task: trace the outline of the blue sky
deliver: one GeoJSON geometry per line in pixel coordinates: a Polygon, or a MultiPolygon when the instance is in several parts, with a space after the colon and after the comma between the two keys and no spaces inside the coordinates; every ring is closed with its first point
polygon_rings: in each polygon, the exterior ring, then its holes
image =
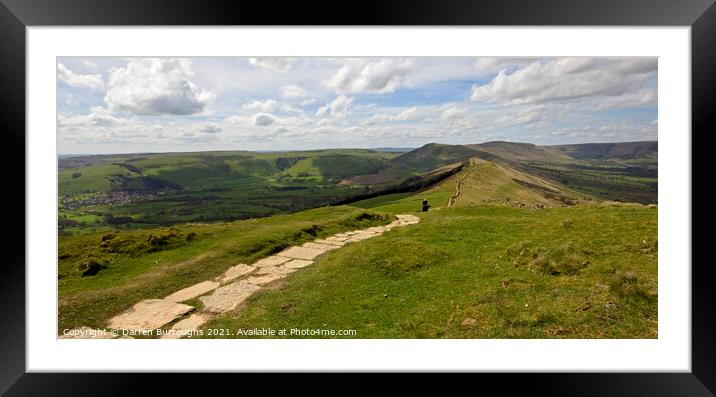
{"type": "Polygon", "coordinates": [[[59,57],[57,68],[58,150],[60,154],[155,152],[219,150],[279,150],[331,148],[418,147],[431,142],[465,144],[500,140],[544,144],[657,140],[657,58],[479,58],[457,57],[397,58],[248,58],[242,57],[172,58],[59,57]]]}

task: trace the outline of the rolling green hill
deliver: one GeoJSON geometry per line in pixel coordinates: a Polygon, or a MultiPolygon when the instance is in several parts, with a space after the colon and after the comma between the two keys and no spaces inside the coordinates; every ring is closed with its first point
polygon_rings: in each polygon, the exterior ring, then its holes
{"type": "Polygon", "coordinates": [[[314,151],[259,153],[241,151],[221,152],[116,155],[71,157],[59,159],[60,229],[65,232],[85,232],[102,231],[114,227],[133,228],[175,224],[185,222],[235,220],[291,212],[323,205],[364,193],[366,185],[339,183],[344,179],[358,174],[375,172],[385,167],[398,153],[357,149],[335,149],[314,151]]]}
{"type": "MultiPolygon", "coordinates": [[[[337,150],[271,153],[227,152],[70,158],[60,166],[60,222],[83,222],[82,233],[60,234],[58,263],[59,329],[86,326],[104,328],[107,320],[141,300],[160,297],[218,275],[238,263],[250,263],[285,248],[339,232],[389,223],[397,213],[419,215],[421,223],[387,232],[368,241],[349,244],[319,257],[314,263],[268,285],[236,308],[204,324],[202,329],[309,328],[355,329],[359,338],[657,338],[658,212],[656,206],[601,201],[618,195],[628,201],[637,196],[647,202],[656,195],[656,159],[649,150],[611,148],[607,159],[588,158],[584,151],[499,142],[479,145],[428,145],[404,154],[361,150],[337,150]],[[363,175],[385,180],[379,183],[356,183],[363,175]],[[429,212],[419,212],[424,198],[432,204],[429,212]]],[[[187,303],[201,311],[203,305],[197,298],[187,303]]]]}
{"type": "MultiPolygon", "coordinates": [[[[240,151],[63,157],[59,159],[60,231],[69,233],[102,231],[117,227],[127,228],[148,227],[181,223],[243,219],[297,211],[333,203],[348,203],[381,195],[421,191],[449,176],[444,170],[454,170],[472,159],[483,160],[521,177],[512,178],[501,188],[508,192],[519,184],[532,190],[540,186],[558,186],[574,195],[627,202],[657,203],[657,142],[642,142],[548,146],[507,142],[488,142],[474,145],[430,144],[402,153],[381,150],[347,149],[263,153],[240,151]],[[534,186],[530,185],[536,177],[540,182],[534,186]]],[[[548,205],[552,198],[540,201],[533,198],[526,201],[548,205]]],[[[439,192],[428,192],[436,197],[445,195],[439,192]]],[[[504,198],[490,196],[490,201],[504,198]]]]}

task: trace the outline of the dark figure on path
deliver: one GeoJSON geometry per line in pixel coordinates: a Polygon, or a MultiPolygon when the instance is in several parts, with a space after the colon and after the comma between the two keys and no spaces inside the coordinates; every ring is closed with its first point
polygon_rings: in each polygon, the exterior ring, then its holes
{"type": "Polygon", "coordinates": [[[423,212],[427,212],[430,206],[427,199],[424,199],[422,203],[422,210],[423,212]]]}

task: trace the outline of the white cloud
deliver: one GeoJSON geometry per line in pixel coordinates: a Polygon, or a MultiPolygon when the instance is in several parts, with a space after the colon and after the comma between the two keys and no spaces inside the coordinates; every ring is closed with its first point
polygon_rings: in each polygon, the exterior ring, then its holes
{"type": "Polygon", "coordinates": [[[641,90],[633,93],[628,93],[624,95],[615,97],[607,97],[600,101],[594,109],[598,110],[617,109],[650,106],[657,103],[657,94],[655,90],[641,90]]]}
{"type": "Polygon", "coordinates": [[[58,81],[73,87],[77,87],[95,89],[101,88],[104,84],[101,74],[77,74],[73,72],[61,63],[57,63],[57,75],[58,81]]]}
{"type": "Polygon", "coordinates": [[[284,124],[292,126],[305,126],[309,125],[313,123],[313,120],[309,118],[302,115],[301,116],[295,117],[288,117],[280,119],[276,119],[278,123],[284,124]]]}
{"type": "Polygon", "coordinates": [[[405,79],[407,74],[411,71],[413,64],[413,60],[403,59],[393,59],[392,58],[373,61],[355,60],[349,61],[345,64],[330,78],[324,82],[324,86],[338,92],[345,92],[358,93],[362,92],[375,93],[392,93],[405,79]]]}
{"type": "Polygon", "coordinates": [[[299,104],[302,106],[307,106],[312,104],[316,102],[316,99],[306,99],[299,104]]]}
{"type": "Polygon", "coordinates": [[[258,113],[252,117],[252,121],[253,125],[258,126],[268,126],[274,124],[276,120],[274,116],[270,114],[266,113],[258,113]]]}
{"type": "Polygon", "coordinates": [[[100,107],[93,107],[90,114],[82,115],[72,115],[58,114],[58,127],[82,127],[86,126],[105,127],[109,127],[127,123],[128,119],[114,117],[109,113],[107,109],[100,107]]]}
{"type": "Polygon", "coordinates": [[[274,100],[268,99],[264,101],[255,100],[245,103],[241,108],[252,110],[259,110],[262,112],[267,112],[269,113],[275,111],[278,107],[278,102],[274,100]]]}
{"type": "Polygon", "coordinates": [[[199,89],[189,79],[193,74],[190,61],[182,59],[152,59],[145,58],[130,60],[125,68],[111,68],[108,84],[109,88],[105,96],[105,102],[113,109],[130,112],[142,115],[160,115],[164,114],[179,115],[195,114],[204,111],[205,107],[215,96],[211,92],[199,89]]]}
{"type": "Polygon", "coordinates": [[[298,60],[296,58],[276,57],[269,57],[267,58],[250,58],[249,63],[254,66],[278,72],[284,73],[290,70],[298,60]]]}
{"type": "Polygon", "coordinates": [[[289,85],[280,88],[280,91],[283,98],[291,99],[292,98],[301,98],[307,96],[307,94],[305,90],[299,86],[295,85],[289,85]]]}
{"type": "Polygon", "coordinates": [[[343,95],[339,95],[336,99],[329,103],[325,105],[320,107],[316,112],[316,116],[323,117],[329,115],[333,117],[342,117],[346,115],[351,104],[352,104],[353,98],[343,95]]]}
{"type": "Polygon", "coordinates": [[[375,125],[387,122],[391,120],[390,116],[386,114],[374,114],[374,115],[368,118],[361,121],[361,125],[375,125]]]}
{"type": "Polygon", "coordinates": [[[411,107],[401,112],[393,117],[392,120],[399,121],[405,121],[417,118],[419,116],[417,107],[411,107]]]}
{"type": "Polygon", "coordinates": [[[247,123],[251,119],[249,117],[245,117],[234,115],[233,115],[224,119],[224,123],[236,125],[243,124],[247,123]]]}
{"type": "Polygon", "coordinates": [[[97,70],[98,69],[98,65],[94,62],[88,60],[83,62],[83,65],[87,68],[93,71],[97,70]]]}
{"type": "Polygon", "coordinates": [[[493,80],[486,84],[472,87],[471,101],[506,103],[513,104],[540,103],[569,100],[588,97],[597,97],[618,96],[641,88],[656,73],[657,63],[655,58],[561,58],[540,62],[534,62],[509,74],[503,68],[493,80]]]}
{"type": "Polygon", "coordinates": [[[465,109],[460,108],[453,106],[446,108],[441,114],[440,118],[443,120],[454,120],[462,118],[465,116],[465,109]]]}
{"type": "Polygon", "coordinates": [[[482,74],[493,73],[512,68],[525,66],[537,61],[536,59],[526,58],[501,58],[477,58],[473,64],[473,69],[482,74]]]}

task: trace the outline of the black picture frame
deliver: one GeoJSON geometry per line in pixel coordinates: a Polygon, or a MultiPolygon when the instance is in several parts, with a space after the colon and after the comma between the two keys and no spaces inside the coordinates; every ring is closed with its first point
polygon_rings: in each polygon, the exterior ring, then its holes
{"type": "MultiPolygon", "coordinates": [[[[716,140],[709,117],[716,109],[716,7],[713,0],[623,0],[589,1],[557,0],[525,1],[507,0],[363,1],[354,5],[326,1],[273,3],[240,1],[231,2],[148,0],[141,1],[117,0],[110,1],[88,0],[0,0],[0,88],[0,127],[6,143],[1,160],[4,184],[0,197],[5,213],[4,261],[0,271],[0,292],[3,304],[0,331],[0,391],[12,395],[125,395],[139,391],[142,383],[152,381],[161,383],[165,394],[186,391],[185,385],[198,382],[192,374],[150,376],[127,374],[51,374],[25,373],[25,219],[18,209],[33,210],[25,204],[25,177],[19,164],[25,164],[25,110],[26,26],[51,26],[222,25],[448,25],[669,26],[691,26],[692,66],[692,181],[709,181],[710,171],[706,156],[716,140]]],[[[592,395],[707,396],[716,393],[716,313],[712,308],[716,279],[710,258],[700,261],[695,253],[705,251],[709,245],[708,234],[695,233],[699,226],[709,227],[716,216],[707,207],[716,197],[716,190],[707,182],[692,188],[692,212],[699,211],[692,223],[692,373],[483,374],[445,382],[438,387],[442,395],[466,384],[479,384],[480,390],[489,391],[493,386],[504,392],[528,392],[532,395],[592,395]]],[[[264,375],[254,374],[238,382],[235,375],[204,381],[205,391],[219,390],[226,384],[234,385],[232,391],[251,389],[251,385],[264,385],[270,393],[286,387],[294,390],[315,385],[318,381],[311,375],[280,382],[269,382],[264,375]]],[[[373,382],[349,373],[334,376],[341,386],[341,393],[375,390],[373,382]]],[[[420,378],[398,383],[402,390],[409,383],[427,392],[427,378],[420,378]]],[[[379,389],[384,392],[392,388],[390,384],[379,389]]]]}

